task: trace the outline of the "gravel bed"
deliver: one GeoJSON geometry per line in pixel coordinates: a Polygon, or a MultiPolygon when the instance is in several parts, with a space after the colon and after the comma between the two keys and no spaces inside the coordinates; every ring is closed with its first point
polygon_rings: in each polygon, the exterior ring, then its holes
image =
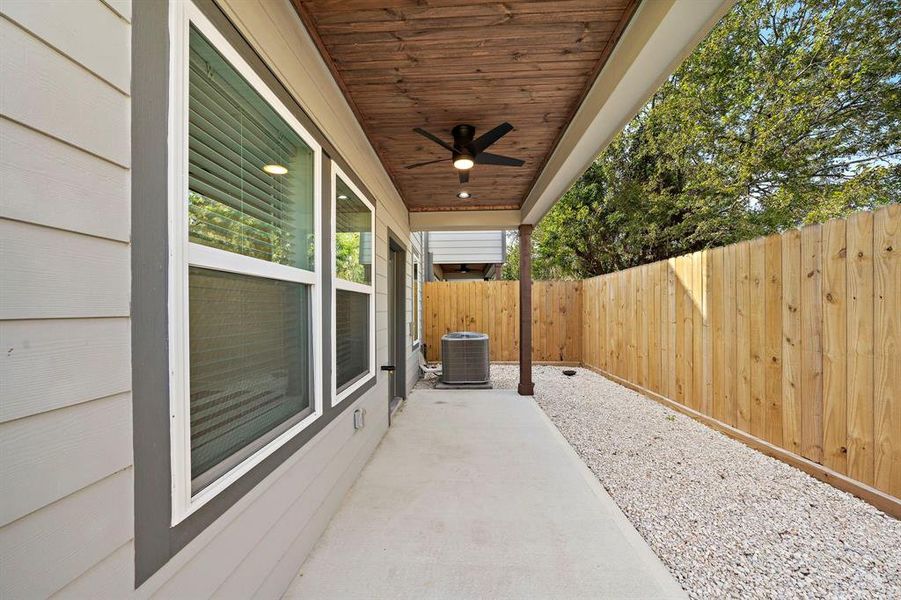
{"type": "MultiPolygon", "coordinates": [[[[772,459],[659,404],[587,370],[577,369],[577,376],[565,377],[559,367],[535,366],[536,401],[566,437],[647,542],[692,598],[901,598],[901,523],[866,503],[777,460],[772,459]]],[[[496,389],[516,387],[516,365],[492,365],[492,378],[496,389]]],[[[417,387],[433,387],[434,377],[420,382],[417,387]]]]}

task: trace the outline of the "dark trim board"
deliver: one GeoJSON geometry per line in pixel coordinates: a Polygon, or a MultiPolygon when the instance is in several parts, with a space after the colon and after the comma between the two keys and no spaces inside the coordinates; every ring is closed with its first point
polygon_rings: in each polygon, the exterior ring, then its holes
{"type": "Polygon", "coordinates": [[[395,266],[395,282],[387,281],[387,285],[394,285],[394,296],[395,302],[393,319],[395,331],[387,333],[394,336],[396,356],[394,358],[395,366],[395,389],[401,398],[406,398],[407,394],[406,363],[408,356],[406,352],[406,260],[408,252],[407,246],[390,228],[386,228],[387,232],[387,252],[394,251],[398,253],[398,262],[395,266]]]}
{"type": "MultiPolygon", "coordinates": [[[[171,488],[168,341],[168,177],[169,17],[167,1],[135,2],[132,35],[132,214],[131,291],[134,482],[135,588],[144,582],[262,480],[376,385],[376,374],[337,406],[331,407],[331,278],[332,244],[329,218],[322,218],[320,234],[322,242],[321,328],[323,415],[244,476],[178,525],[171,527],[171,488]]],[[[194,0],[199,8],[323,147],[322,176],[322,215],[331,215],[330,168],[334,160],[366,195],[375,199],[308,116],[212,0],[194,0]]]]}
{"type": "Polygon", "coordinates": [[[166,2],[137,2],[133,7],[132,46],[132,66],[131,269],[132,402],[134,483],[135,587],[141,584],[172,556],[173,550],[169,532],[171,509],[170,486],[168,339],[168,252],[167,241],[168,219],[168,131],[169,71],[168,8],[166,2]]]}

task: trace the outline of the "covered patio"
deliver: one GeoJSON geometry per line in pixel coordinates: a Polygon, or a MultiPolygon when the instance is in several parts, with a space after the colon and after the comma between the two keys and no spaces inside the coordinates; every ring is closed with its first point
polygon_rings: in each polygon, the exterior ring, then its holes
{"type": "Polygon", "coordinates": [[[471,391],[415,390],[286,593],[286,598],[521,598],[525,597],[608,598],[683,598],[685,593],[533,399],[523,398],[511,390],[471,391]]]}
{"type": "Polygon", "coordinates": [[[411,232],[517,230],[520,248],[519,315],[520,328],[518,393],[533,396],[530,318],[532,297],[531,238],[533,228],[735,2],[732,0],[628,0],[484,3],[444,1],[383,3],[366,0],[339,3],[315,0],[291,0],[296,12],[388,177],[408,209],[411,232]]]}

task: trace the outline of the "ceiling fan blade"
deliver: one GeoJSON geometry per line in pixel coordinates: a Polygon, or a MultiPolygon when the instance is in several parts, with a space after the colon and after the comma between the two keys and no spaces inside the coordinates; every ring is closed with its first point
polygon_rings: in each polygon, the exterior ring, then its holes
{"type": "Polygon", "coordinates": [[[471,145],[473,149],[476,153],[481,152],[488,147],[496,142],[502,137],[513,130],[513,126],[506,122],[504,122],[473,141],[471,145]]]}
{"type": "Polygon", "coordinates": [[[454,148],[450,145],[431,133],[420,128],[414,128],[413,131],[423,136],[440,145],[449,151],[454,153],[454,148]]]}
{"type": "Polygon", "coordinates": [[[460,170],[459,172],[458,170],[460,184],[461,183],[462,184],[468,183],[469,179],[469,171],[467,170],[460,170]]]}
{"type": "Polygon", "coordinates": [[[451,158],[441,158],[443,159],[438,159],[426,161],[405,166],[406,169],[410,169],[417,168],[423,166],[440,162],[443,162],[451,160],[451,158]]]}
{"type": "Polygon", "coordinates": [[[518,167],[523,165],[525,161],[510,157],[483,152],[476,155],[474,163],[481,164],[518,167]]]}

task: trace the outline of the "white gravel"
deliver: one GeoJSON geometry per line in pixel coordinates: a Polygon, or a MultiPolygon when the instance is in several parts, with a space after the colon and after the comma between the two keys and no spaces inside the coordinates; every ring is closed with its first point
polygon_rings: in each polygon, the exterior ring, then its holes
{"type": "MultiPolygon", "coordinates": [[[[566,437],[648,543],[692,598],[901,598],[901,523],[862,501],[777,460],[768,457],[632,391],[583,368],[574,377],[565,377],[559,367],[535,366],[536,401],[566,437]]],[[[518,367],[514,365],[491,365],[494,388],[515,388],[518,367]]],[[[419,382],[418,387],[433,387],[434,377],[419,382]]]]}

